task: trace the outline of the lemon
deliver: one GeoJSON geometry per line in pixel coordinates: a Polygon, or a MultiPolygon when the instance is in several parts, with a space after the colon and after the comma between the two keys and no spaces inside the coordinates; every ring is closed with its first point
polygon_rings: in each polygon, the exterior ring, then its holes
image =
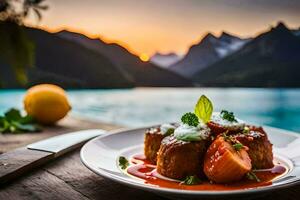
{"type": "Polygon", "coordinates": [[[60,87],[55,85],[49,84],[40,84],[29,88],[24,97],[24,108],[28,115],[32,116],[35,120],[36,119],[39,123],[48,125],[53,124],[59,120],[65,117],[71,108],[67,98],[66,92],[60,87]]]}

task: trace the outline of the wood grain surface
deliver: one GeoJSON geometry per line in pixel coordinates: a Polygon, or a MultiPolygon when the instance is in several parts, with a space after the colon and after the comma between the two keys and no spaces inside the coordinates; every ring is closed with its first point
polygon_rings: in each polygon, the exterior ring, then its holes
{"type": "Polygon", "coordinates": [[[10,150],[25,146],[31,143],[44,139],[57,135],[78,130],[90,129],[97,128],[101,128],[106,130],[110,130],[118,128],[121,128],[121,126],[103,123],[98,122],[94,122],[68,117],[59,122],[56,126],[46,127],[43,128],[43,132],[39,133],[33,133],[11,134],[1,134],[0,132],[0,153],[6,152],[10,150]]]}
{"type": "MultiPolygon", "coordinates": [[[[148,200],[159,200],[166,199],[152,193],[139,190],[122,185],[103,178],[95,174],[86,168],[80,161],[79,154],[79,149],[63,156],[24,176],[11,183],[0,188],[0,200],[21,199],[29,200],[33,199],[50,200],[61,199],[92,200],[96,199],[123,200],[143,199],[148,200]]],[[[296,186],[290,188],[270,193],[260,197],[254,198],[260,200],[277,200],[281,199],[290,200],[296,200],[300,198],[300,186],[296,186]]],[[[118,126],[108,125],[103,125],[99,123],[92,123],[89,125],[72,120],[83,129],[86,128],[97,128],[110,129],[119,128],[118,126]]],[[[65,124],[61,124],[61,131],[70,130],[67,125],[65,130],[64,128],[65,124]]],[[[53,135],[59,133],[52,133],[48,131],[47,135],[53,135]]],[[[6,146],[5,149],[11,149],[12,147],[6,146]]],[[[32,140],[37,140],[34,136],[32,140]]],[[[5,141],[1,140],[1,142],[5,144],[5,141]]],[[[78,126],[74,129],[78,130],[78,126]]],[[[27,142],[31,140],[28,138],[27,142]]]]}
{"type": "Polygon", "coordinates": [[[28,172],[33,170],[42,165],[47,163],[56,157],[53,153],[31,150],[30,150],[24,147],[20,148],[4,153],[0,155],[0,186],[8,182],[17,178],[21,175],[28,172]]]}

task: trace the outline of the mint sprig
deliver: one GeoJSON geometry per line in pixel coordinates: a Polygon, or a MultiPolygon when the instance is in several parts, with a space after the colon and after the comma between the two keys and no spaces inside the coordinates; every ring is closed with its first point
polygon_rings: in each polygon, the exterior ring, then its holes
{"type": "Polygon", "coordinates": [[[0,132],[3,133],[11,133],[30,132],[36,132],[41,131],[41,127],[37,125],[32,117],[28,115],[24,116],[22,116],[20,111],[17,109],[13,108],[4,113],[4,116],[0,116],[0,132]]]}
{"type": "Polygon", "coordinates": [[[204,95],[202,95],[199,99],[195,107],[194,112],[199,119],[202,120],[203,123],[206,123],[210,121],[213,111],[213,105],[211,101],[204,95]]]}
{"type": "Polygon", "coordinates": [[[199,123],[198,118],[194,113],[188,112],[190,113],[185,113],[181,118],[182,123],[187,124],[187,125],[197,127],[199,123]]]}

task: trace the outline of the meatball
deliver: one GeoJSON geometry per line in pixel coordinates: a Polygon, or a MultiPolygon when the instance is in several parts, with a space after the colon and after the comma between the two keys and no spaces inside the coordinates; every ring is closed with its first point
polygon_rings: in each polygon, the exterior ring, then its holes
{"type": "Polygon", "coordinates": [[[203,163],[205,152],[206,154],[207,145],[205,140],[194,142],[186,142],[177,140],[175,136],[169,136],[163,139],[158,153],[157,160],[157,171],[162,175],[170,178],[182,180],[188,176],[196,175],[202,178],[203,174],[203,163]]]}
{"type": "Polygon", "coordinates": [[[144,154],[146,158],[150,163],[155,164],[156,164],[157,158],[157,153],[160,147],[160,146],[162,139],[169,135],[173,134],[175,129],[178,125],[179,124],[173,123],[169,124],[162,124],[161,126],[148,129],[147,130],[145,134],[144,143],[144,154]]]}
{"type": "Polygon", "coordinates": [[[146,158],[150,163],[155,164],[156,164],[157,160],[157,153],[160,147],[162,141],[164,137],[167,137],[161,133],[160,128],[151,128],[150,130],[149,128],[145,134],[144,143],[144,154],[146,158]]]}
{"type": "Polygon", "coordinates": [[[235,128],[222,126],[222,125],[212,121],[211,121],[207,123],[207,125],[211,130],[214,135],[217,136],[223,133],[228,132],[228,134],[234,134],[239,132],[243,129],[241,128],[235,128]]]}
{"type": "Polygon", "coordinates": [[[273,160],[272,145],[268,138],[267,134],[266,133],[263,129],[262,127],[258,127],[250,126],[248,132],[240,134],[238,134],[235,136],[238,141],[249,148],[248,152],[249,156],[251,159],[252,163],[252,167],[255,169],[266,169],[274,167],[273,160]]]}

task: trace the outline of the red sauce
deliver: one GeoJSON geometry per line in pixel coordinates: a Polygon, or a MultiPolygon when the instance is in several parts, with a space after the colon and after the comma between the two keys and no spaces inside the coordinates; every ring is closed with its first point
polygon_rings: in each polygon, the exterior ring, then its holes
{"type": "Polygon", "coordinates": [[[207,180],[197,185],[185,185],[178,182],[163,179],[159,177],[156,171],[156,166],[149,163],[146,159],[144,155],[135,155],[131,160],[132,165],[127,168],[127,173],[133,176],[140,178],[144,180],[146,184],[149,184],[154,186],[167,188],[187,190],[232,190],[247,189],[265,186],[272,185],[272,180],[277,177],[285,173],[287,168],[279,164],[275,165],[275,167],[271,169],[260,171],[255,171],[256,176],[260,179],[260,183],[253,180],[244,179],[240,181],[235,183],[225,184],[220,184],[212,183],[207,180]]]}

